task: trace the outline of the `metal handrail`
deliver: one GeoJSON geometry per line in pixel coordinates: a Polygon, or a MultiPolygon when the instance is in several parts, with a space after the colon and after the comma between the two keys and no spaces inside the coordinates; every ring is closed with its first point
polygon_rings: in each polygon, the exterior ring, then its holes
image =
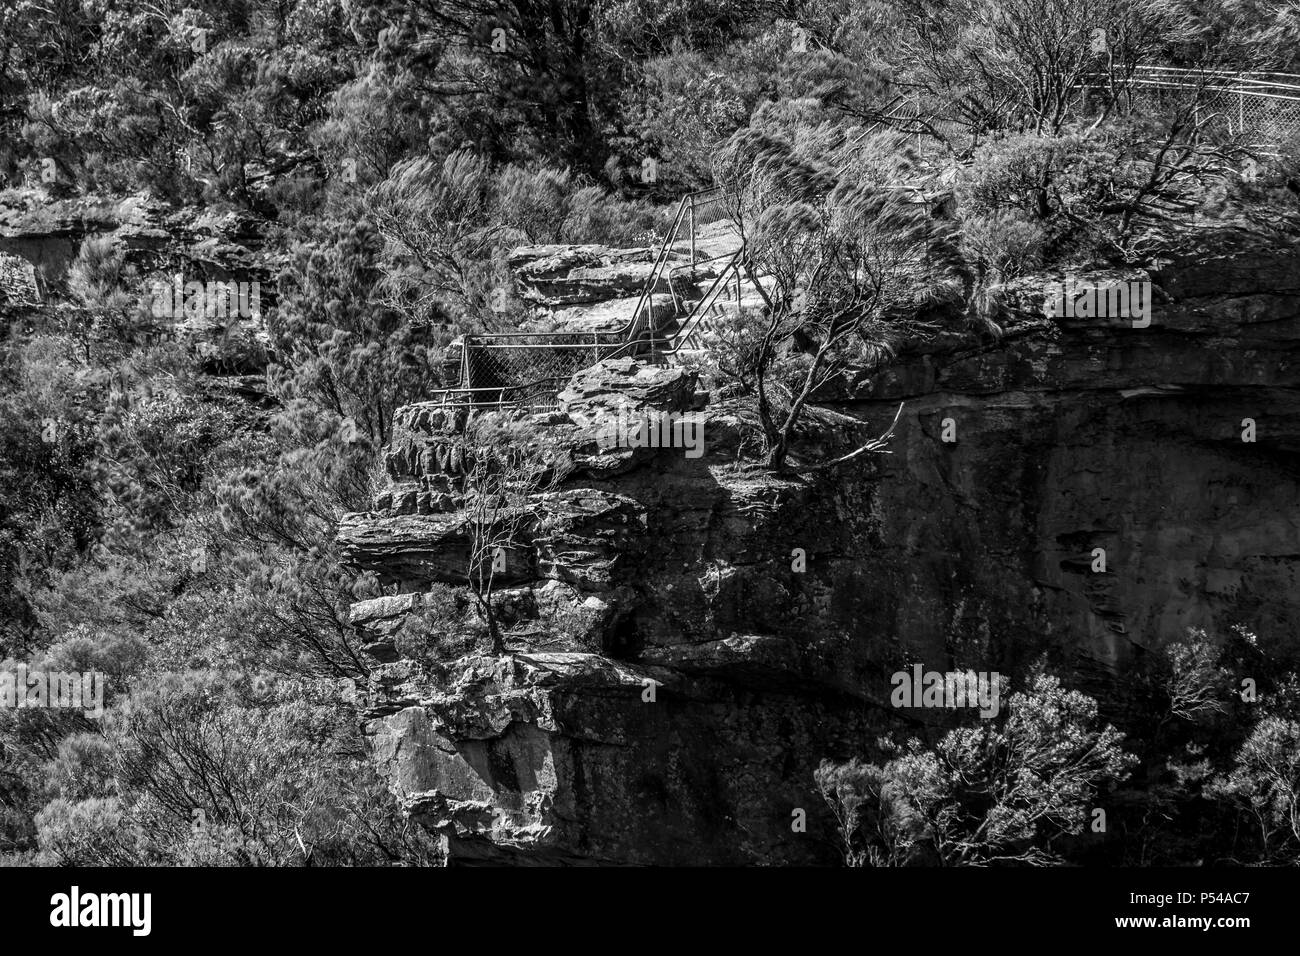
{"type": "Polygon", "coordinates": [[[465,337],[471,337],[475,339],[499,339],[542,338],[556,338],[560,337],[616,335],[620,333],[615,332],[596,330],[590,331],[576,330],[542,332],[522,331],[499,333],[470,333],[465,337]]]}
{"type": "MultiPolygon", "coordinates": [[[[1211,71],[1159,66],[1137,66],[1133,70],[1146,76],[1128,78],[1125,83],[1131,85],[1178,89],[1198,89],[1208,87],[1227,93],[1290,102],[1300,101],[1300,75],[1276,72],[1240,71],[1211,71]],[[1253,78],[1265,76],[1287,78],[1284,82],[1253,78]],[[1271,92],[1272,88],[1296,95],[1271,92]]],[[[1081,85],[1091,78],[1105,76],[1095,72],[1087,76],[1081,85]]]]}
{"type": "MultiPolygon", "coordinates": [[[[734,253],[723,253],[697,262],[679,264],[669,271],[669,281],[674,303],[680,298],[684,301],[686,296],[676,296],[673,284],[673,276],[689,269],[693,278],[700,266],[708,266],[713,263],[734,258],[734,253]]],[[[728,267],[723,265],[724,270],[728,267]]]]}
{"type": "Polygon", "coordinates": [[[679,202],[673,223],[661,244],[650,273],[634,307],[631,318],[620,331],[626,342],[632,340],[638,332],[643,309],[647,310],[655,288],[670,257],[684,218],[689,216],[691,222],[690,239],[692,244],[691,258],[694,262],[695,252],[694,246],[695,232],[694,213],[697,206],[703,203],[703,197],[718,198],[726,193],[725,186],[716,186],[686,194],[679,202]]]}
{"type": "MultiPolygon", "coordinates": [[[[1213,88],[1229,95],[1249,96],[1259,98],[1287,102],[1300,102],[1300,95],[1295,96],[1289,96],[1237,86],[1213,88]]],[[[1129,81],[1131,86],[1149,87],[1164,89],[1201,89],[1206,88],[1198,84],[1173,82],[1168,80],[1147,80],[1136,79],[1129,81]]],[[[1300,87],[1295,90],[1300,94],[1300,87]]]]}
{"type": "Polygon", "coordinates": [[[625,340],[634,334],[642,309],[653,294],[653,290],[669,257],[682,221],[696,193],[689,193],[680,200],[671,226],[666,234],[654,261],[651,271],[634,307],[630,319],[619,332],[625,340]]]}
{"type": "Polygon", "coordinates": [[[743,245],[731,255],[727,264],[719,273],[705,295],[695,306],[685,320],[673,334],[670,345],[661,350],[666,355],[675,355],[694,333],[705,316],[728,285],[728,275],[734,272],[737,280],[737,303],[739,304],[739,285],[741,280],[740,265],[744,258],[745,248],[743,245]]]}
{"type": "Polygon", "coordinates": [[[432,390],[429,395],[440,397],[440,402],[442,406],[466,404],[462,402],[448,402],[449,396],[472,396],[479,393],[495,393],[499,395],[498,401],[486,403],[485,408],[494,404],[500,407],[513,407],[515,403],[503,401],[505,393],[536,389],[544,385],[552,385],[567,382],[569,377],[548,376],[525,383],[510,385],[475,387],[467,387],[461,386],[432,390]]]}
{"type": "Polygon", "coordinates": [[[535,344],[498,344],[476,345],[480,349],[541,349],[549,351],[555,351],[563,349],[580,349],[587,350],[604,345],[620,344],[616,342],[589,342],[587,343],[571,343],[549,344],[545,343],[535,344]]]}
{"type": "Polygon", "coordinates": [[[1263,71],[1207,70],[1157,65],[1144,65],[1140,64],[1132,68],[1136,71],[1170,73],[1188,76],[1198,76],[1222,78],[1232,80],[1248,77],[1264,76],[1285,77],[1292,81],[1291,85],[1300,85],[1300,74],[1295,74],[1277,71],[1263,71]]]}
{"type": "MultiPolygon", "coordinates": [[[[1300,75],[1271,71],[1200,70],[1156,65],[1134,67],[1133,73],[1122,81],[1130,93],[1165,90],[1204,94],[1206,99],[1201,105],[1212,111],[1212,118],[1221,118],[1226,125],[1228,134],[1252,137],[1247,146],[1263,155],[1274,155],[1280,138],[1300,131],[1300,75]]],[[[1076,88],[1086,91],[1106,88],[1105,73],[1091,73],[1080,79],[1076,88]]]]}
{"type": "MultiPolygon", "coordinates": [[[[498,395],[497,405],[515,404],[505,396],[567,380],[560,377],[546,376],[527,383],[495,385],[470,388],[472,355],[498,350],[508,352],[554,352],[591,350],[597,360],[616,356],[638,349],[649,341],[653,355],[657,338],[654,324],[653,295],[666,270],[675,313],[679,306],[673,280],[682,268],[696,269],[700,266],[724,258],[726,254],[696,262],[696,213],[700,207],[724,198],[729,194],[726,185],[687,193],[679,201],[672,223],[655,256],[630,318],[620,329],[606,332],[562,331],[465,334],[461,339],[460,386],[434,391],[446,403],[452,395],[473,403],[475,396],[490,394],[498,395]],[[673,265],[672,260],[675,245],[684,241],[680,230],[689,222],[690,265],[673,265]],[[644,336],[647,328],[650,332],[649,340],[644,336]]],[[[728,273],[729,264],[719,277],[728,273]]]]}
{"type": "Polygon", "coordinates": [[[703,297],[697,301],[678,328],[662,340],[667,344],[663,347],[658,347],[659,337],[652,329],[649,337],[630,339],[606,358],[620,357],[648,344],[652,355],[674,355],[694,332],[707,311],[712,308],[720,294],[729,286],[728,276],[735,273],[738,287],[741,280],[740,264],[743,260],[745,249],[744,244],[734,252],[705,261],[728,258],[727,264],[718,274],[703,297]]]}

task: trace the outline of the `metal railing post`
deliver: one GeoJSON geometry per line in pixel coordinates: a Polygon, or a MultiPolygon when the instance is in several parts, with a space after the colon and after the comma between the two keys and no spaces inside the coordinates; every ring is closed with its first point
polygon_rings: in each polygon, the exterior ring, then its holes
{"type": "Polygon", "coordinates": [[[693,284],[695,277],[696,249],[696,224],[695,201],[692,196],[690,207],[690,240],[691,262],[691,278],[693,284]]]}

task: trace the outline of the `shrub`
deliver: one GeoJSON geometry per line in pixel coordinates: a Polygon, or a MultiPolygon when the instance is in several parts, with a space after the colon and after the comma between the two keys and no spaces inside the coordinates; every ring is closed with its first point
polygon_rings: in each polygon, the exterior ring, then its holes
{"type": "Polygon", "coordinates": [[[1277,155],[1243,158],[1239,168],[1229,172],[1221,183],[1207,195],[1206,212],[1222,217],[1244,215],[1254,220],[1288,226],[1292,229],[1300,228],[1300,133],[1293,133],[1278,146],[1277,155]]]}
{"type": "Polygon", "coordinates": [[[530,244],[556,242],[564,231],[569,196],[574,188],[568,173],[548,169],[528,170],[511,165],[498,172],[495,184],[495,214],[501,224],[518,229],[530,244]]]}
{"type": "MultiPolygon", "coordinates": [[[[108,717],[106,731],[115,797],[52,800],[36,817],[41,847],[59,863],[94,865],[251,865],[344,865],[391,862],[428,863],[437,858],[433,840],[405,821],[371,765],[356,735],[355,714],[339,702],[336,684],[274,681],[257,686],[212,672],[159,674],[108,717]]],[[[62,750],[68,777],[77,777],[79,760],[103,776],[103,749],[62,750]]]]}
{"type": "Polygon", "coordinates": [[[1081,832],[1097,790],[1123,778],[1134,761],[1119,748],[1123,736],[1111,726],[1098,727],[1096,701],[1078,692],[1065,690],[1055,678],[1039,675],[1028,690],[1010,696],[1006,723],[951,730],[931,749],[912,739],[900,755],[882,765],[856,762],[841,766],[823,762],[816,775],[816,783],[839,821],[846,860],[852,865],[895,865],[924,862],[946,865],[974,865],[1002,862],[1045,864],[1059,860],[1051,844],[1059,836],[1081,832]]]}
{"type": "Polygon", "coordinates": [[[394,640],[395,649],[405,658],[418,661],[450,660],[472,652],[482,644],[488,635],[488,628],[479,616],[474,613],[472,596],[468,590],[434,582],[423,596],[420,608],[407,615],[394,640]]]}
{"type": "Polygon", "coordinates": [[[77,256],[70,265],[67,280],[69,293],[86,308],[119,311],[130,306],[133,302],[124,284],[135,279],[135,270],[127,266],[124,248],[109,236],[95,236],[83,240],[77,256]]]}
{"type": "Polygon", "coordinates": [[[1238,808],[1248,819],[1261,847],[1264,861],[1275,864],[1300,865],[1300,722],[1270,715],[1260,721],[1237,753],[1232,771],[1212,781],[1206,788],[1207,794],[1238,808]]]}
{"type": "Polygon", "coordinates": [[[967,255],[976,265],[979,273],[1004,281],[1033,271],[1042,265],[1047,236],[1042,225],[1027,218],[1020,211],[1003,209],[983,214],[974,214],[962,221],[962,243],[967,255]]]}

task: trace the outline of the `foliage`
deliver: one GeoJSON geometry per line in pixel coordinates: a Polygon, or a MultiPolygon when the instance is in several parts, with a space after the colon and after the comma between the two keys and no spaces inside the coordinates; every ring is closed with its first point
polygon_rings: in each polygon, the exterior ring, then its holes
{"type": "Polygon", "coordinates": [[[1101,260],[1133,261],[1151,255],[1150,236],[1177,224],[1191,222],[1226,173],[1227,165],[1244,155],[1234,145],[1216,146],[1201,139],[1189,123],[1189,113],[1171,116],[1117,118],[1094,130],[1069,127],[1054,137],[1025,132],[992,138],[975,151],[972,161],[958,171],[955,189],[964,219],[986,222],[994,217],[1036,224],[1043,235],[1042,258],[1054,264],[1094,264],[1101,260]]]}
{"type": "MultiPolygon", "coordinates": [[[[900,348],[938,332],[936,301],[971,304],[1038,268],[1158,255],[1160,235],[1207,215],[1292,233],[1300,226],[1295,142],[1262,151],[1214,128],[1211,90],[1153,99],[1131,82],[1138,62],[1297,70],[1297,18],[1284,0],[905,0],[840,0],[779,6],[756,0],[569,0],[505,8],[479,0],[15,0],[0,7],[0,188],[0,215],[38,231],[73,217],[87,233],[37,325],[15,313],[0,352],[0,660],[107,675],[106,721],[58,711],[0,710],[0,852],[13,862],[109,864],[427,863],[437,856],[372,771],[339,680],[363,680],[373,668],[347,607],[388,590],[343,570],[337,538],[343,515],[369,507],[397,410],[447,383],[447,346],[458,334],[519,324],[527,306],[509,290],[507,251],[523,243],[657,244],[678,193],[717,182],[736,186],[750,269],[769,276],[769,302],[724,316],[706,332],[708,385],[739,411],[744,453],[790,471],[827,467],[882,448],[888,433],[830,461],[807,464],[800,442],[832,413],[815,405],[843,376],[880,370],[900,348]],[[174,252],[114,224],[142,205],[199,225],[196,250],[214,221],[246,224],[281,271],[254,349],[226,366],[182,343],[154,343],[137,301],[143,278],[170,270],[174,252]],[[939,221],[930,202],[952,183],[960,222],[939,221]],[[223,391],[212,371],[244,374],[248,391],[223,391]],[[1107,24],[1106,49],[1094,49],[1096,23],[1107,24]]],[[[1295,862],[1294,758],[1300,701],[1295,662],[1243,634],[1197,634],[1133,668],[1133,712],[1121,715],[1150,787],[1115,793],[1123,860],[1295,862]],[[1267,675],[1258,709],[1229,692],[1241,674],[1267,675]]],[[[1067,840],[1092,794],[1117,780],[1123,758],[1086,697],[1035,683],[1008,720],[821,773],[852,863],[1041,861],[1089,854],[1067,840]],[[1060,762],[1083,740],[1098,743],[1079,775],[1060,762]],[[1019,788],[1006,768],[1034,766],[1019,788]]],[[[466,587],[432,586],[392,638],[404,655],[427,663],[509,644],[511,623],[494,557],[538,532],[527,507],[568,465],[480,420],[465,435],[466,587]]]]}
{"type": "Polygon", "coordinates": [[[772,285],[760,335],[739,380],[752,381],[766,441],[768,467],[782,468],[797,426],[811,397],[854,362],[871,365],[890,353],[905,337],[922,329],[908,319],[910,301],[921,288],[938,289],[958,275],[959,260],[946,228],[929,217],[926,205],[905,183],[914,161],[896,137],[844,131],[832,127],[798,128],[786,134],[779,118],[768,127],[751,128],[734,135],[718,158],[717,178],[738,185],[738,197],[733,214],[744,237],[747,272],[770,277],[772,285]]]}
{"type": "Polygon", "coordinates": [[[1044,229],[1035,222],[1012,211],[1001,211],[984,216],[972,215],[962,221],[962,240],[968,259],[974,262],[981,273],[1001,279],[1012,279],[1035,271],[1042,263],[1046,238],[1044,229]]]}
{"type": "Polygon", "coordinates": [[[42,848],[63,865],[358,865],[396,862],[432,863],[437,852],[430,840],[402,820],[388,801],[356,737],[355,722],[331,685],[259,681],[251,686],[207,671],[184,675],[157,673],[112,714],[105,731],[105,745],[86,746],[72,740],[59,757],[68,767],[54,778],[75,783],[36,816],[42,848]],[[83,797],[92,780],[100,780],[100,793],[83,797]]]}
{"type": "Polygon", "coordinates": [[[1211,783],[1209,789],[1211,795],[1230,802],[1240,808],[1255,826],[1265,862],[1293,865],[1300,863],[1300,722],[1269,715],[1261,720],[1236,754],[1232,770],[1211,783]]]}
{"type": "Polygon", "coordinates": [[[1061,836],[1082,832],[1098,792],[1121,779],[1134,760],[1121,749],[1122,734],[1109,725],[1099,726],[1096,701],[1078,692],[1063,689],[1058,679],[1040,674],[1027,690],[1011,695],[1004,725],[952,729],[931,749],[912,739],[897,757],[882,765],[854,761],[839,767],[824,761],[817,774],[817,785],[839,819],[847,859],[851,864],[896,865],[926,861],[940,865],[1047,864],[1060,860],[1054,844],[1061,836]]]}

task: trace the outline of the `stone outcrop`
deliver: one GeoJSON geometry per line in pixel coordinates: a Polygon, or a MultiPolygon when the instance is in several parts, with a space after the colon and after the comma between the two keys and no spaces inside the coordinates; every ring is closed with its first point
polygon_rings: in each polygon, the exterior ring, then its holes
{"type": "MultiPolygon", "coordinates": [[[[539,246],[518,248],[510,254],[508,262],[520,287],[523,298],[548,307],[597,302],[610,298],[635,297],[644,287],[653,266],[653,251],[647,248],[615,249],[593,245],[581,246],[539,246]]],[[[653,291],[667,291],[665,286],[653,291]]]]}
{"type": "Polygon", "coordinates": [[[563,486],[536,495],[501,592],[507,656],[486,655],[484,643],[414,642],[414,622],[465,580],[464,521],[454,492],[456,415],[427,405],[404,408],[388,462],[391,486],[371,512],[347,519],[340,539],[348,564],[375,572],[387,594],[355,605],[352,616],[375,660],[366,724],[380,764],[411,815],[444,837],[452,860],[469,863],[814,863],[835,861],[834,826],[811,782],[818,761],[866,754],[880,732],[941,730],[950,713],[891,709],[889,675],[918,662],[932,669],[971,666],[1014,675],[1040,656],[1104,702],[1111,720],[1125,717],[1112,683],[1129,661],[1199,625],[1216,634],[1243,623],[1265,643],[1289,644],[1300,631],[1300,468],[1300,256],[1291,247],[1257,243],[1163,262],[1149,274],[1157,295],[1149,327],[1121,319],[1043,318],[1041,282],[1024,287],[993,338],[952,318],[944,335],[908,346],[885,372],[859,374],[820,397],[840,414],[803,441],[801,455],[827,455],[883,428],[904,403],[890,452],[814,479],[776,478],[744,466],[740,452],[756,439],[750,415],[723,400],[705,404],[691,373],[614,361],[576,375],[562,394],[560,412],[522,418],[530,439],[572,462],[563,486]],[[623,447],[609,435],[641,411],[697,417],[704,427],[704,456],[692,460],[678,447],[623,447]],[[807,813],[806,833],[790,825],[799,809],[807,813]],[[1092,571],[1098,547],[1107,568],[1092,571]]]}
{"type": "MultiPolygon", "coordinates": [[[[536,331],[617,332],[628,324],[653,271],[658,248],[616,248],[599,245],[542,245],[518,247],[510,253],[507,261],[520,297],[534,307],[534,315],[523,327],[536,331]]],[[[700,228],[694,246],[689,240],[676,242],[668,250],[664,266],[656,279],[647,305],[656,323],[675,314],[674,297],[681,303],[702,297],[718,274],[722,261],[739,247],[740,238],[728,222],[719,222],[700,228]]]]}
{"type": "Polygon", "coordinates": [[[138,195],[111,201],[85,197],[57,201],[32,191],[23,202],[0,205],[0,252],[18,256],[32,265],[45,287],[60,286],[84,239],[94,236],[108,236],[126,250],[128,261],[146,275],[155,271],[166,276],[178,270],[195,280],[270,280],[279,264],[260,253],[262,224],[246,215],[197,209],[175,209],[138,195]]]}
{"type": "Polygon", "coordinates": [[[683,412],[690,408],[694,400],[695,377],[680,368],[663,368],[641,364],[631,358],[618,358],[603,361],[588,369],[577,372],[557,397],[563,413],[578,425],[595,428],[629,408],[636,410],[649,409],[668,414],[683,412]]]}
{"type": "Polygon", "coordinates": [[[76,310],[76,304],[67,300],[66,277],[85,239],[106,237],[122,250],[141,299],[139,335],[175,337],[192,345],[204,359],[205,371],[223,377],[262,377],[269,345],[261,313],[275,304],[277,274],[283,262],[263,250],[263,223],[246,214],[194,208],[174,208],[140,195],[111,200],[92,197],[54,198],[38,190],[10,191],[0,209],[0,311],[17,315],[35,304],[56,301],[61,309],[76,310]],[[228,300],[227,315],[202,315],[202,305],[186,310],[168,298],[168,316],[157,318],[153,296],[157,289],[182,283],[243,283],[250,294],[228,300]],[[240,302],[258,305],[238,315],[240,302]]]}

